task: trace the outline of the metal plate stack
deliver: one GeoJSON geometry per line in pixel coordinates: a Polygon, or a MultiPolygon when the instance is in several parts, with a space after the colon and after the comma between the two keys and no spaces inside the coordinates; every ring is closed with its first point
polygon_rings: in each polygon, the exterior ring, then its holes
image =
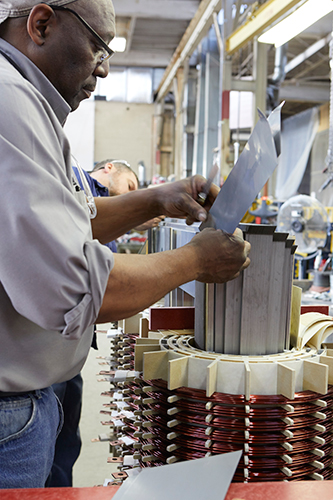
{"type": "Polygon", "coordinates": [[[290,310],[294,253],[296,249],[293,239],[289,238],[288,234],[275,232],[275,226],[265,225],[245,224],[241,226],[245,239],[251,243],[251,266],[236,279],[224,284],[210,284],[196,283],[195,298],[195,340],[198,347],[206,351],[229,354],[254,355],[263,355],[277,353],[289,348],[290,310]]]}

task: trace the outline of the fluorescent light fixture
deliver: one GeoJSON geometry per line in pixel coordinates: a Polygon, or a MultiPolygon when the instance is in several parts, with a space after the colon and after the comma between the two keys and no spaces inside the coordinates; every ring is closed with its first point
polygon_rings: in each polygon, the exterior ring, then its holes
{"type": "Polygon", "coordinates": [[[274,44],[277,47],[281,46],[305,30],[320,19],[333,11],[333,0],[308,0],[292,13],[270,29],[261,35],[258,39],[259,42],[270,44],[274,44]]]}
{"type": "Polygon", "coordinates": [[[124,52],[126,48],[126,44],[127,42],[125,37],[116,37],[111,41],[110,48],[115,52],[124,52]]]}

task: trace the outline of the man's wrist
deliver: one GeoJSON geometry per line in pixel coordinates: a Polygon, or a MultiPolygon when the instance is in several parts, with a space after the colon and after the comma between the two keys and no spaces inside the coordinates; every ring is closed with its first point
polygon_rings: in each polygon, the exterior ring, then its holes
{"type": "Polygon", "coordinates": [[[147,188],[145,193],[146,197],[145,199],[146,205],[149,209],[150,215],[151,213],[150,218],[154,218],[163,215],[163,203],[161,203],[161,198],[163,198],[163,194],[160,186],[155,186],[157,187],[147,188]]]}

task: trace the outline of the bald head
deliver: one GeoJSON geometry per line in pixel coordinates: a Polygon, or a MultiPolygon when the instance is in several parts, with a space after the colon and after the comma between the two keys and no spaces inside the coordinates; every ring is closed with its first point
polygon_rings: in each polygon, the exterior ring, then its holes
{"type": "MultiPolygon", "coordinates": [[[[84,9],[83,13],[89,15],[93,12],[97,14],[97,16],[101,17],[110,15],[110,10],[114,20],[114,9],[111,0],[48,0],[47,4],[52,7],[74,7],[74,3],[78,9],[84,9]]],[[[40,2],[40,0],[0,0],[0,24],[11,18],[18,18],[27,17],[32,9],[37,5],[45,2],[40,2]]]]}
{"type": "Polygon", "coordinates": [[[115,24],[115,13],[113,4],[111,0],[76,0],[74,6],[75,4],[75,10],[83,16],[85,16],[92,21],[93,16],[96,19],[97,23],[101,23],[103,19],[113,20],[111,21],[115,24]]]}
{"type": "MultiPolygon", "coordinates": [[[[8,3],[22,4],[34,4],[28,14],[23,15],[23,10],[19,11],[22,17],[18,17],[18,11],[8,13],[7,18],[0,26],[0,36],[13,45],[31,60],[42,71],[72,108],[76,109],[82,100],[90,97],[96,86],[97,77],[103,78],[107,76],[110,63],[104,59],[111,51],[107,47],[115,35],[115,15],[112,0],[77,0],[70,2],[66,0],[55,0],[52,6],[32,0],[8,0],[8,3]]],[[[4,16],[0,0],[0,15],[4,16]]]]}
{"type": "MultiPolygon", "coordinates": [[[[32,8],[39,3],[41,3],[40,0],[0,0],[0,24],[9,18],[15,18],[28,16],[32,8]]],[[[73,3],[78,0],[48,0],[48,4],[52,6],[64,6],[73,3]]]]}

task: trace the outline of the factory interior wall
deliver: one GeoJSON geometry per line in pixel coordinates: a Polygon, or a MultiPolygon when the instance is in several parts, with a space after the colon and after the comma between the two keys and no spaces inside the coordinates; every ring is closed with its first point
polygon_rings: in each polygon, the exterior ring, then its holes
{"type": "Polygon", "coordinates": [[[95,102],[91,99],[81,102],[79,108],[74,112],[69,114],[64,129],[70,143],[72,154],[79,163],[83,169],[88,171],[92,170],[94,162],[94,144],[95,102]]]}
{"type": "Polygon", "coordinates": [[[100,161],[106,158],[122,159],[128,161],[135,172],[138,173],[138,163],[143,160],[146,167],[146,180],[151,180],[153,169],[153,125],[155,108],[154,104],[143,104],[105,101],[95,101],[95,129],[94,158],[95,162],[100,161]]]}

